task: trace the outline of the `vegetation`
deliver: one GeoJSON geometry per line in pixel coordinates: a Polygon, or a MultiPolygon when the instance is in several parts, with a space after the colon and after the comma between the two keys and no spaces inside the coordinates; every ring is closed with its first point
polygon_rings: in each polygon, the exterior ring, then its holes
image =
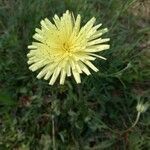
{"type": "Polygon", "coordinates": [[[140,0],[0,0],[0,150],[48,150],[54,148],[62,150],[132,150],[145,150],[150,148],[149,126],[150,124],[149,111],[142,113],[137,124],[129,130],[127,130],[133,123],[136,119],[137,112],[136,108],[138,101],[148,102],[149,94],[149,82],[150,72],[148,63],[150,55],[148,51],[149,38],[148,15],[149,2],[140,0]],[[100,54],[107,58],[107,61],[101,60],[95,62],[100,71],[89,76],[82,76],[82,82],[79,86],[71,78],[67,80],[66,84],[61,87],[58,83],[50,87],[46,81],[36,79],[36,74],[29,71],[27,63],[27,45],[31,44],[32,36],[39,25],[40,20],[46,17],[50,19],[56,14],[60,15],[68,9],[72,11],[76,16],[79,12],[82,16],[83,24],[93,16],[97,17],[97,23],[102,22],[104,27],[108,27],[109,31],[105,36],[111,38],[110,44],[112,48],[100,54]]]}

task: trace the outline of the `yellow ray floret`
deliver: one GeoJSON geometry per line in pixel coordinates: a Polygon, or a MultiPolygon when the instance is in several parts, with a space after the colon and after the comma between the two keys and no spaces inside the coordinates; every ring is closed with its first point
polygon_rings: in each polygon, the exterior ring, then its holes
{"type": "Polygon", "coordinates": [[[37,76],[38,79],[43,78],[46,80],[50,79],[49,84],[52,85],[54,84],[60,74],[60,84],[64,84],[66,76],[70,76],[73,75],[77,83],[81,83],[80,74],[83,73],[90,75],[89,67],[96,72],[99,70],[91,63],[97,58],[100,58],[105,60],[105,58],[95,53],[108,49],[109,49],[109,44],[103,44],[111,39],[107,38],[102,39],[100,36],[107,32],[107,28],[99,30],[99,27],[103,24],[94,25],[96,19],[94,17],[87,22],[82,28],[80,24],[81,22],[81,17],[79,14],[75,20],[74,17],[69,11],[66,11],[60,19],[57,15],[54,16],[53,21],[55,23],[51,23],[47,18],[41,21],[41,29],[36,28],[35,30],[36,32],[33,37],[37,41],[28,46],[28,48],[31,51],[27,54],[28,58],[28,64],[30,65],[29,69],[33,71],[40,70],[39,74],[37,76]]]}

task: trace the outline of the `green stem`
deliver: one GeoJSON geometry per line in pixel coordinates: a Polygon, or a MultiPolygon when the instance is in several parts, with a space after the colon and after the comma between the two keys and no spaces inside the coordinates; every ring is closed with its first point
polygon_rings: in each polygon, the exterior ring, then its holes
{"type": "Polygon", "coordinates": [[[107,129],[109,129],[111,132],[121,135],[128,132],[129,131],[133,128],[135,127],[139,120],[141,113],[142,112],[138,112],[138,113],[134,122],[131,127],[130,127],[127,129],[123,131],[116,131],[111,128],[110,127],[106,125],[107,129]]]}
{"type": "Polygon", "coordinates": [[[56,150],[56,146],[55,137],[55,126],[54,115],[52,113],[52,140],[53,146],[53,150],[56,150]]]}
{"type": "Polygon", "coordinates": [[[82,89],[81,84],[78,84],[77,87],[78,94],[79,98],[79,100],[82,100],[83,96],[82,95],[82,89]]]}
{"type": "Polygon", "coordinates": [[[138,112],[136,119],[130,128],[129,128],[122,132],[123,133],[125,133],[129,131],[133,128],[135,127],[139,120],[141,113],[142,112],[138,112]]]}

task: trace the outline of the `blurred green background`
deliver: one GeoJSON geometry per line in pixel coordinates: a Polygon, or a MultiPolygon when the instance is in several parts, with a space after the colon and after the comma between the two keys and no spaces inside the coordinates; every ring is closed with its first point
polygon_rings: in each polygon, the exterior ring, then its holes
{"type": "Polygon", "coordinates": [[[136,106],[138,100],[148,101],[149,95],[150,59],[150,41],[149,36],[150,30],[149,26],[150,0],[0,0],[0,150],[48,150],[52,149],[52,113],[54,115],[56,148],[60,150],[144,150],[150,149],[150,132],[149,127],[150,123],[149,110],[142,114],[137,126],[124,134],[120,132],[131,126],[135,119],[137,113],[136,106]],[[72,79],[68,79],[64,86],[57,84],[50,87],[46,81],[36,79],[36,73],[29,72],[27,62],[27,45],[31,44],[35,28],[40,26],[40,20],[47,17],[51,20],[54,14],[62,15],[67,9],[73,12],[75,16],[79,13],[82,17],[82,24],[86,23],[94,15],[97,19],[97,23],[103,23],[103,27],[107,27],[109,31],[105,36],[111,38],[110,44],[112,48],[100,54],[108,59],[107,61],[99,60],[95,61],[96,66],[101,70],[97,73],[93,72],[91,76],[82,75],[82,83],[78,86],[72,79]]]}

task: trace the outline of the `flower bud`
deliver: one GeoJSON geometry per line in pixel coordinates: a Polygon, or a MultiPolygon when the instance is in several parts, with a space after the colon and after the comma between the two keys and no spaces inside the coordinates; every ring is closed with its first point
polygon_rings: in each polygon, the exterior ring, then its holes
{"type": "Polygon", "coordinates": [[[142,102],[141,102],[137,104],[136,108],[138,112],[143,113],[148,109],[149,105],[148,103],[143,104],[142,102]]]}

